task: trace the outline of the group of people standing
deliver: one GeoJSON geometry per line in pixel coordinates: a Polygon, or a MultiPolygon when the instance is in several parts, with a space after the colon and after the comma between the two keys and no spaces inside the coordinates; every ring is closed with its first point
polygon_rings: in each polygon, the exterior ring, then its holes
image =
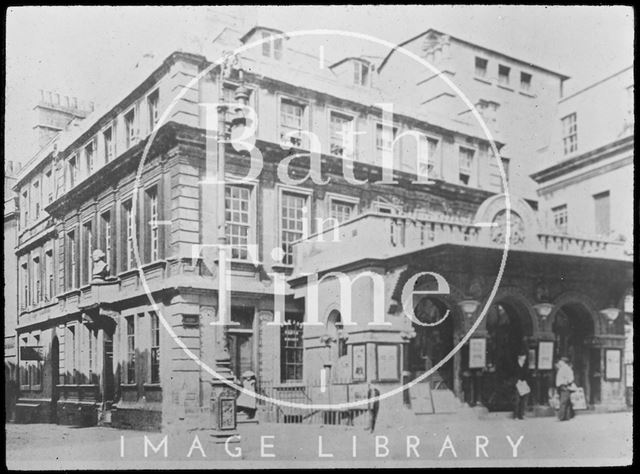
{"type": "MultiPolygon", "coordinates": [[[[561,357],[556,363],[556,372],[555,385],[559,398],[559,402],[558,417],[560,421],[565,421],[573,418],[575,414],[571,400],[571,393],[577,389],[574,379],[574,373],[567,357],[561,357]]],[[[514,419],[524,420],[524,413],[528,397],[531,391],[530,384],[530,376],[526,352],[518,355],[516,371],[514,419]]]]}

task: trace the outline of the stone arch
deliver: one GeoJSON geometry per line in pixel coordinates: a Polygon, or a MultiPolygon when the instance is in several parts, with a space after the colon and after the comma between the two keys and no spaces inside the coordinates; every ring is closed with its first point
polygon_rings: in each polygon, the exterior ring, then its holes
{"type": "MultiPolygon", "coordinates": [[[[509,195],[510,207],[511,212],[520,217],[524,226],[524,241],[529,245],[535,245],[537,242],[537,236],[539,229],[539,223],[535,211],[520,197],[509,195]]],[[[479,206],[474,218],[474,223],[492,223],[498,214],[506,209],[506,194],[502,193],[488,198],[479,206]]],[[[482,228],[480,232],[486,235],[491,235],[492,227],[482,228]]],[[[516,225],[512,220],[511,226],[516,225]]]]}
{"type": "MultiPolygon", "coordinates": [[[[501,287],[498,290],[491,304],[497,304],[503,302],[513,306],[517,313],[523,326],[525,332],[525,336],[531,337],[539,332],[539,325],[537,315],[531,299],[526,295],[524,291],[517,287],[501,287]]],[[[482,323],[482,327],[486,328],[486,316],[482,323]]],[[[484,305],[488,302],[485,300],[484,305]]]]}
{"type": "MultiPolygon", "coordinates": [[[[439,301],[450,309],[454,324],[454,330],[464,326],[464,316],[457,303],[465,299],[464,293],[458,288],[447,281],[450,290],[449,294],[439,294],[429,295],[429,298],[439,301]]],[[[402,312],[402,299],[401,295],[404,287],[408,280],[415,274],[426,270],[414,267],[409,267],[402,272],[398,279],[396,286],[393,291],[392,297],[398,304],[399,311],[402,312]]],[[[416,283],[414,290],[424,290],[428,289],[428,283],[425,282],[421,284],[419,279],[416,283]]]]}
{"type": "Polygon", "coordinates": [[[338,302],[332,302],[325,307],[323,316],[320,322],[324,325],[325,329],[329,323],[330,318],[336,314],[342,318],[342,309],[338,302]]]}
{"type": "Polygon", "coordinates": [[[564,306],[573,305],[581,307],[591,319],[593,326],[593,336],[598,335],[602,333],[601,320],[594,301],[590,297],[585,294],[575,290],[569,290],[556,297],[553,301],[554,307],[548,318],[549,320],[549,327],[553,328],[558,311],[564,306]]]}

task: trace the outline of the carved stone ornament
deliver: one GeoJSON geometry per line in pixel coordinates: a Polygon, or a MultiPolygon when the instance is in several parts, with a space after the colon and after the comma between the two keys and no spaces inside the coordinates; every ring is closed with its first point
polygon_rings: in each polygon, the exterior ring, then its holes
{"type": "Polygon", "coordinates": [[[270,311],[260,311],[258,315],[260,323],[261,322],[273,322],[274,320],[274,314],[270,311]]]}
{"type": "MultiPolygon", "coordinates": [[[[510,245],[518,245],[524,243],[525,237],[525,229],[524,222],[520,215],[510,210],[510,245]]],[[[507,219],[506,208],[497,213],[492,222],[496,224],[492,229],[491,234],[491,238],[494,243],[501,244],[505,244],[506,235],[507,219]]]]}

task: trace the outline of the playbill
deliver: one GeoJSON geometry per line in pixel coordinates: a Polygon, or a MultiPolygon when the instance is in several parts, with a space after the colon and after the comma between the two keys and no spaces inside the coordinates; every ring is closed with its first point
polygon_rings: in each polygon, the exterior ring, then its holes
{"type": "Polygon", "coordinates": [[[621,6],[339,5],[182,7],[23,6],[6,8],[4,163],[4,333],[6,466],[12,470],[372,468],[621,466],[632,464],[634,237],[634,9],[621,6]]]}

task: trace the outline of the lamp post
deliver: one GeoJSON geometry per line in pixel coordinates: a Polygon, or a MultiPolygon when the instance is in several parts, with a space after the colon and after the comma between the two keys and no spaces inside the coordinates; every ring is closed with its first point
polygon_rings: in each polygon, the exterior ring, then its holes
{"type": "Polygon", "coordinates": [[[620,313],[620,308],[611,307],[601,310],[600,312],[607,320],[610,327],[618,317],[620,313]]]}
{"type": "MultiPolygon", "coordinates": [[[[230,322],[230,304],[228,300],[227,271],[227,254],[225,190],[225,150],[227,138],[226,129],[226,115],[229,107],[223,103],[224,80],[229,77],[234,67],[238,69],[241,82],[235,94],[235,98],[238,104],[235,109],[236,113],[247,104],[249,92],[244,86],[242,72],[235,56],[228,55],[220,66],[217,83],[218,101],[217,143],[215,147],[217,199],[216,219],[218,248],[218,321],[230,322]]],[[[212,387],[211,396],[211,412],[213,416],[213,430],[211,435],[216,441],[222,443],[234,436],[233,440],[238,441],[236,425],[236,390],[228,385],[228,381],[234,381],[235,377],[231,370],[231,361],[227,346],[225,328],[222,324],[216,327],[215,348],[215,363],[217,376],[211,380],[212,387]]],[[[240,125],[240,121],[233,119],[232,127],[240,125]]]]}
{"type": "Polygon", "coordinates": [[[480,302],[476,300],[464,300],[457,303],[467,318],[471,318],[477,310],[480,304],[480,302]]]}
{"type": "Polygon", "coordinates": [[[533,306],[536,312],[541,319],[546,328],[546,321],[548,317],[556,306],[552,304],[547,302],[541,302],[533,306]]]}
{"type": "MultiPolygon", "coordinates": [[[[479,301],[471,299],[458,301],[458,305],[465,316],[465,330],[468,330],[473,317],[480,305],[479,301]]],[[[472,405],[481,405],[479,398],[480,392],[478,385],[479,374],[477,369],[473,369],[469,368],[469,373],[471,377],[470,384],[470,397],[472,405]]]]}
{"type": "Polygon", "coordinates": [[[550,303],[542,302],[544,303],[539,303],[535,305],[534,306],[534,310],[535,308],[536,312],[541,318],[546,319],[552,311],[554,307],[554,305],[550,303]]]}

